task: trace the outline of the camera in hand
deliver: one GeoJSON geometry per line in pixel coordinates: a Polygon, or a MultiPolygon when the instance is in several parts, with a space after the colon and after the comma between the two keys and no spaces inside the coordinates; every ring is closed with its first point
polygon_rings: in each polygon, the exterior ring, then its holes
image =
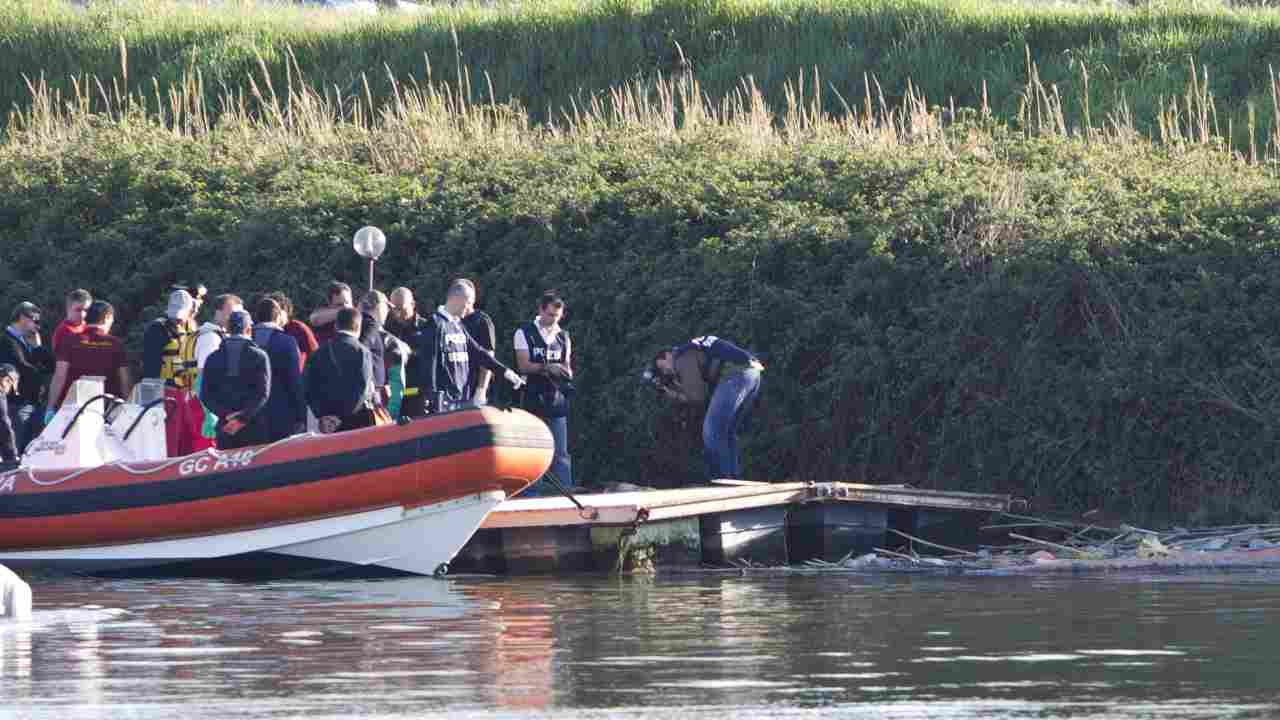
{"type": "Polygon", "coordinates": [[[656,392],[661,392],[670,386],[670,380],[661,373],[657,372],[651,368],[643,371],[641,375],[642,382],[653,387],[656,392]]]}

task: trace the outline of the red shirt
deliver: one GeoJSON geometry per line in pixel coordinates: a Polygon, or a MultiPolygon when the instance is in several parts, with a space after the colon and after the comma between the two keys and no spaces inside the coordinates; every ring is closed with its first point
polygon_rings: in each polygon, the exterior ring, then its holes
{"type": "Polygon", "coordinates": [[[103,333],[99,326],[86,327],[82,333],[69,335],[63,345],[54,352],[58,362],[68,362],[69,368],[66,383],[54,407],[60,407],[69,389],[79,378],[87,376],[101,376],[105,378],[105,391],[110,394],[121,396],[124,390],[120,385],[119,369],[127,366],[127,352],[121,339],[103,333]]]}
{"type": "Polygon", "coordinates": [[[314,328],[314,336],[319,344],[327,344],[333,341],[336,336],[336,321],[323,325],[319,325],[314,328]]]}
{"type": "Polygon", "coordinates": [[[78,335],[83,333],[86,326],[83,322],[76,324],[72,324],[67,320],[64,319],[57,327],[53,334],[51,342],[52,349],[56,353],[63,340],[70,336],[78,335]]]}
{"type": "Polygon", "coordinates": [[[307,357],[318,349],[319,345],[316,335],[304,322],[296,319],[290,319],[283,329],[285,333],[297,341],[299,351],[301,368],[305,369],[307,357]]]}

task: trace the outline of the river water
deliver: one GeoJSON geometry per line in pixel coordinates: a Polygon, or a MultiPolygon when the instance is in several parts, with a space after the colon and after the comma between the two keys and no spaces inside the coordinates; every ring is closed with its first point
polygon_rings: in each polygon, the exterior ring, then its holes
{"type": "Polygon", "coordinates": [[[856,717],[863,718],[1266,718],[1280,716],[1280,572],[1141,577],[975,577],[900,575],[701,574],[642,578],[475,578],[249,583],[201,580],[31,579],[37,607],[31,623],[0,622],[0,718],[50,720],[89,718],[309,718],[454,716],[487,718],[549,715],[592,718],[856,717]]]}

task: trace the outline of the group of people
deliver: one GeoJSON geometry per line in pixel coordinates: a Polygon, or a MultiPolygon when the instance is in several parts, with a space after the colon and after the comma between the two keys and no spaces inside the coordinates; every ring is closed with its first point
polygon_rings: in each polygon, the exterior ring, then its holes
{"type": "MultiPolygon", "coordinates": [[[[521,406],[546,421],[556,444],[550,474],[567,489],[574,486],[568,443],[568,415],[574,392],[571,336],[561,327],[566,302],[555,289],[539,296],[534,318],[518,326],[511,337],[517,366],[509,368],[497,359],[493,319],[475,308],[477,286],[467,278],[450,282],[444,303],[426,316],[418,314],[412,290],[399,286],[388,295],[371,289],[356,304],[350,286],[336,281],[328,285],[325,304],[300,321],[289,298],[277,291],[257,298],[250,313],[235,293],[213,297],[211,317],[201,325],[197,320],[207,293],[203,286],[171,288],[164,316],[149,322],[143,336],[142,377],[164,383],[167,454],[181,456],[212,447],[228,449],[268,444],[311,429],[330,434],[487,402],[494,374],[521,390],[521,406]]],[[[108,394],[127,399],[132,386],[125,342],[110,334],[115,317],[112,305],[79,288],[65,295],[65,315],[46,347],[40,333],[41,309],[27,301],[14,308],[0,346],[0,461],[14,462],[53,417],[78,378],[103,376],[108,394]]],[[[703,433],[707,472],[712,478],[741,476],[735,438],[759,392],[763,366],[755,355],[720,337],[704,336],[657,353],[650,365],[655,384],[671,400],[708,406],[703,433]]],[[[541,481],[531,493],[545,492],[541,481]]]]}

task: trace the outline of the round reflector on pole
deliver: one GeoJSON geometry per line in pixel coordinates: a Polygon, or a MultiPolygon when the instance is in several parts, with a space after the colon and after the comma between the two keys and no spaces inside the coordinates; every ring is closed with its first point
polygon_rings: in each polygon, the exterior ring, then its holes
{"type": "Polygon", "coordinates": [[[372,226],[365,226],[356,231],[353,240],[353,246],[356,253],[362,257],[371,260],[377,260],[386,248],[386,236],[379,228],[372,226]]]}

